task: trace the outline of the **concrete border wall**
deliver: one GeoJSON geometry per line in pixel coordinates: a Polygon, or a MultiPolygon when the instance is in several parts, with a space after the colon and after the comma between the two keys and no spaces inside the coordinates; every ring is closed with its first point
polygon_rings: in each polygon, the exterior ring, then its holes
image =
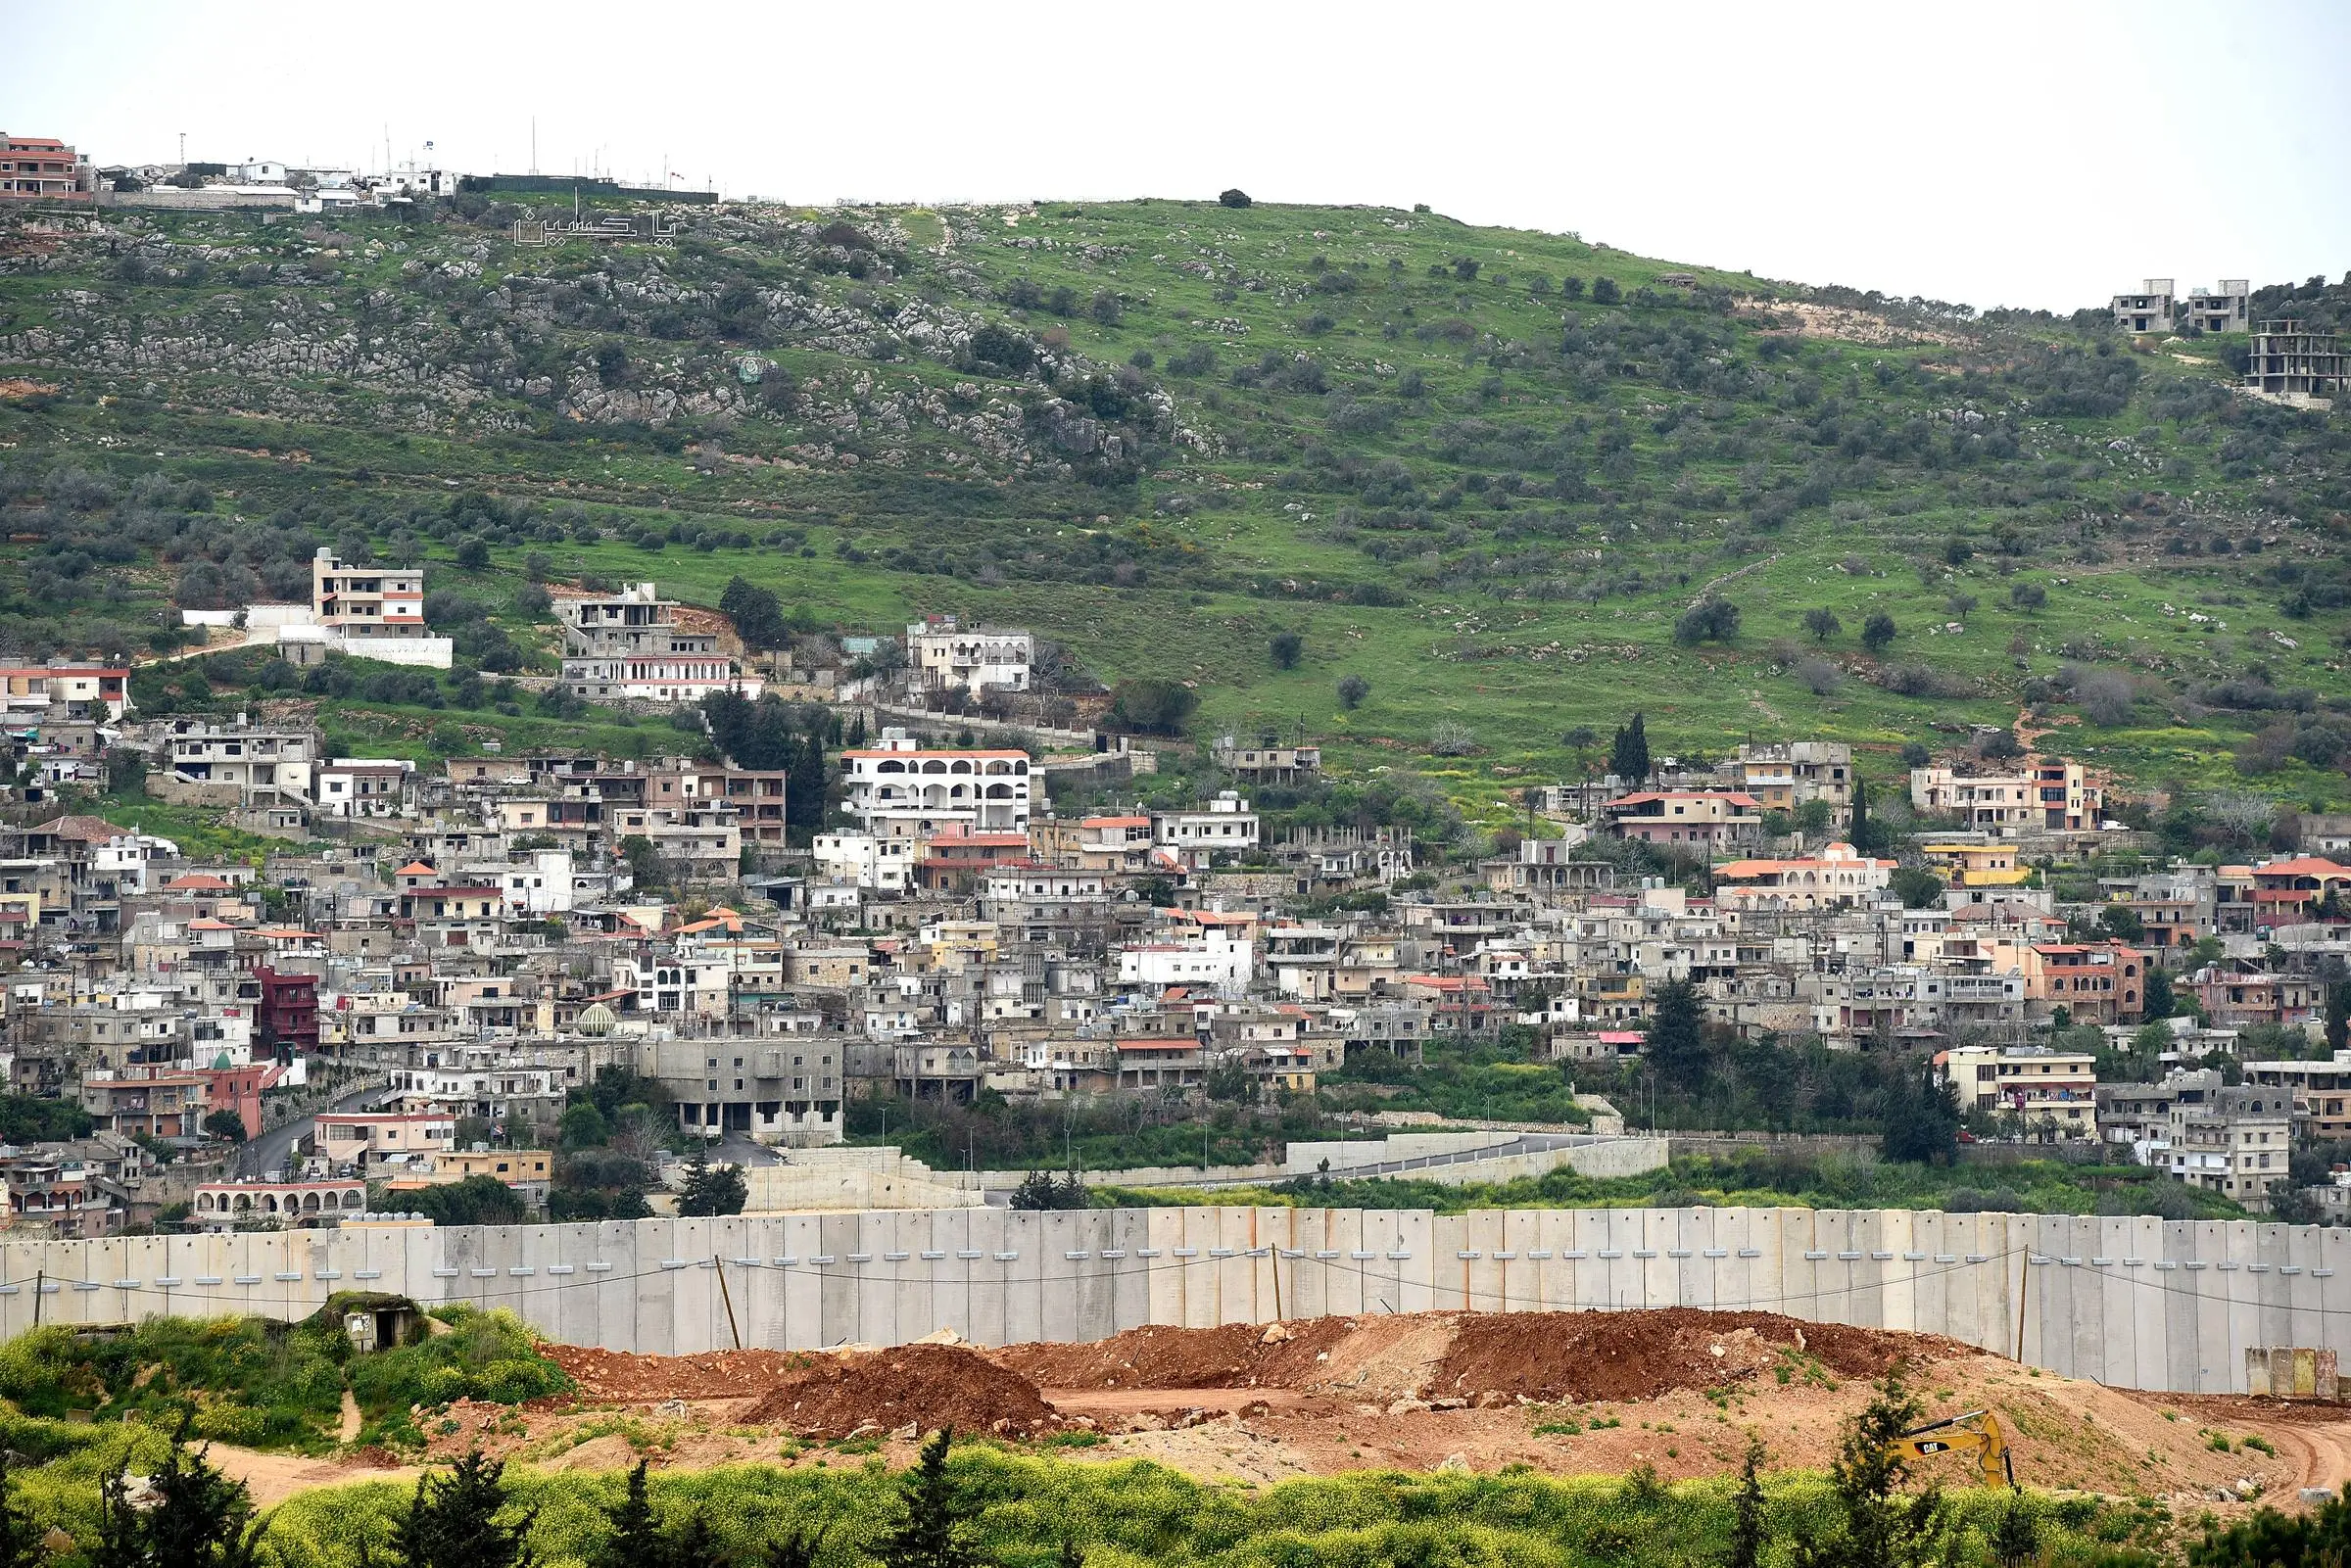
{"type": "Polygon", "coordinates": [[[2254,1223],[1893,1211],[1585,1209],[1470,1212],[1206,1207],[1029,1213],[990,1209],[809,1212],[511,1227],[439,1228],[354,1224],[341,1230],[0,1243],[0,1338],[24,1332],[36,1318],[52,1323],[119,1323],[157,1313],[307,1316],[337,1290],[370,1289],[515,1310],[553,1339],[625,1351],[687,1354],[730,1345],[729,1300],[745,1345],[796,1349],[901,1343],[944,1326],[979,1344],[1101,1338],[1147,1322],[1195,1326],[1334,1313],[1472,1310],[1615,1310],[1671,1306],[1772,1310],[1806,1319],[1940,1333],[2072,1376],[2171,1392],[2247,1392],[2247,1350],[2283,1346],[2351,1350],[2351,1230],[2254,1223]]]}

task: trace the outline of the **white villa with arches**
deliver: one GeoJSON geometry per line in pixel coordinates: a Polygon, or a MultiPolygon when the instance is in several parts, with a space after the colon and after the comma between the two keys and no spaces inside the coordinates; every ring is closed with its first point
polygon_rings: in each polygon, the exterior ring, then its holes
{"type": "Polygon", "coordinates": [[[322,1224],[365,1212],[366,1184],[354,1178],[278,1183],[257,1182],[225,1182],[201,1185],[195,1191],[191,1216],[201,1227],[216,1229],[273,1225],[288,1227],[308,1222],[322,1224]]]}
{"type": "Polygon", "coordinates": [[[847,750],[843,755],[845,810],[875,837],[927,840],[955,826],[967,832],[1027,832],[1031,809],[1033,766],[1027,752],[1017,749],[929,749],[899,729],[885,729],[875,746],[847,750]]]}

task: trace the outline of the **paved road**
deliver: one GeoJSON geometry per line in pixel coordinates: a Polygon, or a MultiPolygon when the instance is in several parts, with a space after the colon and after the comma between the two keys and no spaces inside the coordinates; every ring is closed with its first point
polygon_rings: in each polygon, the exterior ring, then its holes
{"type": "MultiPolygon", "coordinates": [[[[295,1144],[310,1133],[314,1123],[314,1117],[304,1117],[267,1130],[242,1147],[237,1164],[238,1175],[248,1177],[261,1176],[283,1165],[295,1144]]],[[[341,1112],[371,1108],[392,1093],[388,1086],[377,1085],[353,1091],[332,1102],[330,1111],[341,1112]]]]}
{"type": "MultiPolygon", "coordinates": [[[[1326,1174],[1331,1181],[1357,1180],[1395,1175],[1455,1164],[1474,1164],[1609,1141],[1607,1136],[1587,1133],[1567,1134],[1524,1133],[1508,1142],[1455,1153],[1331,1168],[1326,1174]]],[[[1205,1187],[1259,1185],[1271,1178],[1253,1177],[1186,1182],[1181,1184],[1205,1187]]],[[[1309,1170],[1301,1174],[1311,1178],[1323,1173],[1309,1170]]]]}
{"type": "MultiPolygon", "coordinates": [[[[1484,1148],[1396,1161],[1331,1168],[1326,1175],[1335,1181],[1397,1175],[1441,1166],[1478,1163],[1610,1141],[1614,1135],[1524,1133],[1510,1141],[1484,1148]]],[[[1288,1174],[1224,1178],[1175,1177],[1148,1185],[1206,1189],[1265,1185],[1293,1178],[1288,1174]]],[[[991,1189],[985,1193],[985,1203],[998,1207],[1009,1206],[1010,1193],[991,1189]]],[[[1301,1174],[1311,1179],[1322,1173],[1309,1170],[1301,1174]]],[[[1095,1173],[1114,1178],[1115,1170],[1095,1173]]]]}

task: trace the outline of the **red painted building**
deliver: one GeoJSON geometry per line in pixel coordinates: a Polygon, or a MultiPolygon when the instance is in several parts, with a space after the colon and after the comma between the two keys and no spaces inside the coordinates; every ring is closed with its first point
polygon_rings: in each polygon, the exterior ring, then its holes
{"type": "Polygon", "coordinates": [[[256,1008],[257,1043],[265,1038],[284,1048],[315,1052],[320,1038],[315,975],[301,974],[281,974],[267,966],[258,966],[250,973],[261,989],[256,1008]]]}
{"type": "Polygon", "coordinates": [[[87,162],[77,157],[73,148],[54,138],[18,135],[0,132],[0,201],[59,201],[93,204],[96,180],[87,162]]]}

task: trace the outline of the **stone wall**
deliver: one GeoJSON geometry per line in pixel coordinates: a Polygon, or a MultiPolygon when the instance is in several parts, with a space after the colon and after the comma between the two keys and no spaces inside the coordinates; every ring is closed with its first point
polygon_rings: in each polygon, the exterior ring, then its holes
{"type": "Polygon", "coordinates": [[[944,1325],[981,1344],[1097,1338],[1148,1322],[1196,1326],[1359,1311],[1630,1309],[1670,1305],[1773,1310],[1807,1319],[1942,1333],[2071,1376],[2175,1392],[2246,1392],[2246,1351],[2282,1345],[2342,1352],[2351,1336],[2351,1231],[2232,1221],[1813,1210],[1491,1210],[1448,1217],[1422,1212],[1222,1208],[1017,1212],[967,1208],[451,1229],[356,1224],[338,1231],[0,1244],[0,1333],[21,1334],[39,1311],[49,1323],[119,1323],[152,1313],[307,1315],[336,1290],[362,1288],[516,1310],[554,1339],[620,1350],[690,1354],[730,1344],[722,1271],[747,1345],[788,1348],[901,1343],[944,1325]]]}

